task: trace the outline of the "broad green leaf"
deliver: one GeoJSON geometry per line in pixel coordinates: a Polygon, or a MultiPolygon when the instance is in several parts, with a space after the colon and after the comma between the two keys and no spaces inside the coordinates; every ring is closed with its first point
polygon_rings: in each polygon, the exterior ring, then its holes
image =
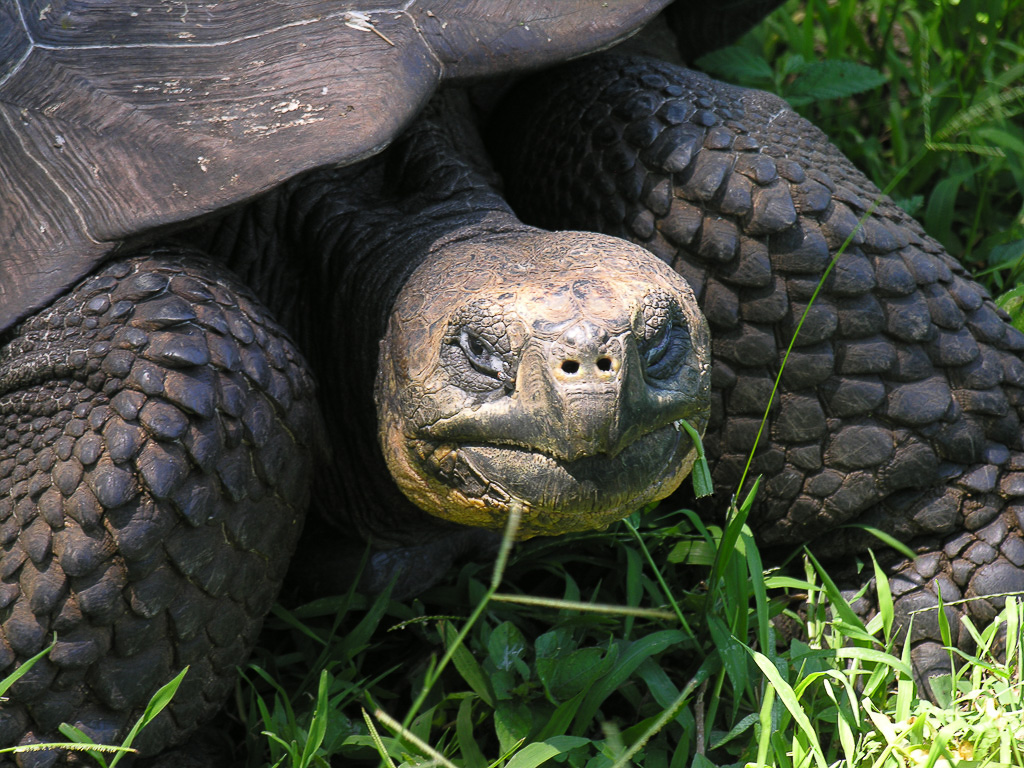
{"type": "Polygon", "coordinates": [[[953,698],[954,682],[953,676],[949,674],[943,674],[930,677],[928,681],[931,690],[937,704],[944,709],[951,708],[953,698]]]}
{"type": "Polygon", "coordinates": [[[571,632],[563,628],[559,628],[543,634],[538,637],[535,642],[535,654],[538,659],[543,658],[553,659],[566,656],[576,650],[577,644],[573,638],[571,632]]]}
{"type": "Polygon", "coordinates": [[[781,63],[781,71],[785,76],[797,74],[807,67],[807,62],[803,55],[799,53],[794,53],[789,55],[784,56],[781,63]]]}
{"type": "Polygon", "coordinates": [[[956,243],[956,238],[952,230],[952,224],[955,220],[955,211],[956,201],[962,185],[974,172],[966,174],[956,174],[944,178],[933,187],[929,196],[924,216],[924,223],[929,232],[948,248],[953,248],[956,243]]]}
{"type": "Polygon", "coordinates": [[[487,641],[488,654],[491,661],[498,670],[510,672],[514,669],[520,673],[524,678],[529,679],[529,667],[524,663],[523,658],[527,649],[527,643],[521,631],[511,622],[506,621],[496,627],[489,635],[487,641]]]}
{"type": "Polygon", "coordinates": [[[586,689],[580,691],[574,696],[558,705],[537,734],[536,738],[542,740],[565,734],[569,729],[587,692],[586,689]]]}
{"type": "Polygon", "coordinates": [[[369,735],[357,734],[349,735],[343,742],[346,747],[369,747],[377,750],[382,759],[387,755],[387,764],[393,768],[394,764],[390,758],[402,759],[403,753],[403,745],[400,740],[387,736],[381,736],[372,723],[368,723],[369,735]]]}
{"type": "Polygon", "coordinates": [[[916,194],[906,198],[894,198],[894,202],[908,214],[916,217],[920,212],[924,204],[924,196],[920,194],[916,194]]]}
{"type": "Polygon", "coordinates": [[[637,675],[644,681],[656,702],[662,707],[667,707],[679,696],[679,691],[665,670],[654,660],[647,658],[637,667],[637,675]]]}
{"type": "Polygon", "coordinates": [[[732,82],[747,83],[762,81],[770,81],[774,75],[767,61],[745,48],[733,46],[716,50],[699,58],[696,63],[700,69],[713,75],[732,82]]]}
{"type": "Polygon", "coordinates": [[[997,297],[995,301],[998,306],[1009,314],[1014,327],[1020,330],[1024,329],[1024,285],[1019,285],[997,297]]]}
{"type": "Polygon", "coordinates": [[[510,761],[506,764],[506,768],[535,768],[553,757],[589,743],[590,739],[564,735],[551,738],[543,742],[539,742],[528,745],[514,755],[510,761]]]}
{"type": "Polygon", "coordinates": [[[678,542],[668,554],[667,559],[670,563],[685,563],[696,566],[711,566],[714,562],[717,548],[704,541],[694,539],[678,542]]]}
{"type": "Polygon", "coordinates": [[[880,86],[887,81],[887,77],[873,68],[851,61],[833,60],[811,62],[802,67],[796,79],[786,94],[787,100],[794,104],[803,104],[821,100],[840,99],[880,86]]]}
{"type": "Polygon", "coordinates": [[[496,700],[509,699],[515,697],[513,692],[519,683],[514,674],[514,673],[499,670],[487,669],[486,675],[494,694],[496,700]]]}
{"type": "Polygon", "coordinates": [[[582,648],[562,658],[538,658],[536,664],[538,675],[549,693],[556,702],[564,701],[591,687],[614,666],[617,656],[617,646],[613,644],[608,650],[596,647],[582,648]]]}
{"type": "Polygon", "coordinates": [[[501,752],[506,753],[529,734],[532,726],[531,710],[526,704],[520,701],[499,701],[495,707],[494,720],[495,732],[498,738],[501,752]]]}
{"type": "Polygon", "coordinates": [[[748,682],[747,656],[745,652],[745,647],[738,642],[718,616],[714,615],[708,615],[708,628],[714,642],[715,650],[721,659],[725,670],[734,690],[740,692],[746,690],[748,682]]]}
{"type": "Polygon", "coordinates": [[[694,493],[697,498],[702,498],[713,494],[713,483],[709,466],[705,454],[700,434],[688,421],[681,419],[675,422],[677,429],[681,428],[685,430],[694,444],[697,454],[692,470],[691,480],[693,485],[694,493]]]}

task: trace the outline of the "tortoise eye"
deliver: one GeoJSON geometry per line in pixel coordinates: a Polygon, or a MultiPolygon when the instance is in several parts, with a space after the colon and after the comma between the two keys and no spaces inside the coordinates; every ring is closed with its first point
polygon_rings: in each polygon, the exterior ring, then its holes
{"type": "Polygon", "coordinates": [[[486,353],[486,348],[479,338],[472,336],[468,336],[468,352],[474,357],[481,357],[486,353]]]}
{"type": "Polygon", "coordinates": [[[498,352],[493,348],[489,342],[471,331],[464,328],[460,332],[459,344],[471,365],[480,373],[500,380],[505,372],[506,364],[498,352]]]}
{"type": "Polygon", "coordinates": [[[663,332],[653,339],[644,356],[646,376],[651,379],[660,380],[668,379],[676,373],[689,352],[690,346],[689,335],[686,328],[676,323],[670,323],[663,332]]]}

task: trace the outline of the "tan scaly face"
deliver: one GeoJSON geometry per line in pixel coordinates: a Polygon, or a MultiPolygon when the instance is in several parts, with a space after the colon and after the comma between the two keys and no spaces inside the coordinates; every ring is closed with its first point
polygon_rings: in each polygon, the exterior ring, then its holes
{"type": "Polygon", "coordinates": [[[702,432],[710,410],[710,347],[707,328],[688,286],[676,273],[646,250],[617,239],[591,233],[535,233],[483,243],[450,245],[413,274],[397,300],[381,347],[376,392],[381,445],[393,476],[408,498],[431,514],[466,525],[502,528],[513,499],[523,504],[522,537],[602,527],[673,491],[690,470],[696,454],[688,435],[676,425],[683,418],[702,432]]]}

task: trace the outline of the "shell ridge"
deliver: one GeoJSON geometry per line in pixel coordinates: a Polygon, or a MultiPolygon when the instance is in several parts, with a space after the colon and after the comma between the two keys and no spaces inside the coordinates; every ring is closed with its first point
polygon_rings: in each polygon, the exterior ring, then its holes
{"type": "Polygon", "coordinates": [[[28,43],[27,49],[20,58],[16,61],[11,69],[0,78],[0,89],[21,70],[37,45],[25,20],[24,13],[20,0],[14,4],[18,12],[18,18],[21,24],[21,28],[28,43]]]}

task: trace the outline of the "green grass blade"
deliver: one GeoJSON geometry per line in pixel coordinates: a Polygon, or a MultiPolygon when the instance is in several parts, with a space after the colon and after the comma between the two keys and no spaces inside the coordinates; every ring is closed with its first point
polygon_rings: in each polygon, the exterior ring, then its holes
{"type": "Polygon", "coordinates": [[[414,733],[403,726],[382,710],[378,709],[373,713],[376,719],[419,749],[426,755],[434,760],[436,764],[448,768],[458,768],[452,762],[414,733]]]}
{"type": "Polygon", "coordinates": [[[466,697],[460,703],[456,720],[456,735],[464,763],[465,768],[485,768],[486,760],[474,736],[475,726],[473,719],[473,710],[474,698],[466,697]]]}
{"type": "Polygon", "coordinates": [[[495,705],[495,693],[481,667],[472,654],[459,640],[455,628],[448,622],[442,623],[446,646],[452,651],[452,661],[456,669],[470,687],[487,705],[493,709],[495,705]]]}
{"type": "Polygon", "coordinates": [[[775,666],[767,656],[751,649],[748,650],[755,662],[768,679],[768,682],[791,715],[801,731],[808,740],[808,746],[818,768],[827,768],[827,763],[821,746],[818,742],[816,732],[802,708],[793,689],[781,676],[775,666]]]}
{"type": "MultiPolygon", "coordinates": [[[[910,716],[913,703],[915,699],[916,687],[913,675],[907,676],[902,674],[898,677],[895,703],[893,708],[895,719],[901,722],[906,721],[910,716]]],[[[911,646],[912,619],[911,626],[906,627],[906,633],[901,656],[901,660],[908,666],[912,665],[911,646]]]]}
{"type": "Polygon", "coordinates": [[[644,660],[664,651],[675,644],[686,642],[688,638],[686,634],[679,630],[661,630],[629,644],[620,655],[615,667],[592,687],[581,705],[573,724],[572,733],[578,735],[584,732],[591,723],[601,705],[636,669],[644,660]]]}
{"type": "Polygon", "coordinates": [[[774,686],[768,684],[765,689],[764,695],[759,713],[759,727],[757,758],[757,766],[768,766],[767,759],[768,751],[771,745],[771,737],[774,731],[773,724],[773,712],[776,695],[774,686]]]}
{"type": "Polygon", "coordinates": [[[328,700],[329,674],[326,670],[322,670],[319,679],[317,701],[309,730],[297,768],[305,768],[310,765],[323,743],[326,734],[328,717],[328,700]]]}
{"type": "MultiPolygon", "coordinates": [[[[190,667],[186,666],[180,673],[154,693],[141,716],[131,729],[121,745],[124,747],[130,747],[139,732],[155,718],[170,702],[188,671],[190,667]]],[[[114,756],[110,768],[114,768],[122,757],[123,753],[114,756]]]]}
{"type": "Polygon", "coordinates": [[[628,520],[624,520],[623,523],[637,542],[647,561],[652,569],[664,595],[671,605],[675,614],[687,635],[691,638],[695,636],[684,616],[669,587],[635,526],[628,520]]]}
{"type": "Polygon", "coordinates": [[[858,525],[843,526],[863,530],[871,534],[880,540],[887,546],[902,554],[909,559],[916,559],[916,554],[906,544],[887,533],[871,526],[856,524],[858,525]]]}
{"type": "Polygon", "coordinates": [[[883,628],[883,636],[887,644],[890,642],[895,614],[893,600],[887,574],[880,567],[873,552],[869,550],[869,555],[872,561],[876,585],[876,601],[883,628]]]}
{"type": "Polygon", "coordinates": [[[708,628],[714,643],[715,651],[721,660],[724,669],[733,689],[738,692],[746,690],[749,683],[746,649],[733,635],[718,616],[708,615],[708,628]]]}
{"type": "Polygon", "coordinates": [[[388,768],[396,768],[395,764],[386,748],[380,735],[372,719],[367,711],[364,708],[362,711],[364,720],[371,738],[381,759],[388,768]]]}
{"type": "Polygon", "coordinates": [[[832,579],[813,555],[807,550],[807,555],[823,585],[824,590],[830,601],[833,610],[839,615],[840,619],[852,629],[859,630],[861,638],[871,642],[870,634],[868,635],[860,618],[851,608],[832,579]]]}
{"type": "Polygon", "coordinates": [[[681,428],[685,430],[694,444],[697,454],[692,471],[691,480],[693,485],[694,493],[697,498],[702,498],[713,494],[713,482],[700,435],[697,431],[688,421],[681,419],[675,422],[677,429],[681,428]]]}
{"type": "Polygon", "coordinates": [[[755,616],[759,642],[762,652],[768,652],[772,645],[771,633],[772,629],[768,605],[767,590],[764,574],[764,567],[758,550],[751,537],[744,535],[749,539],[746,543],[745,551],[750,582],[750,589],[754,596],[755,604],[755,616]]]}
{"type": "Polygon", "coordinates": [[[22,664],[12,673],[0,681],[0,697],[4,696],[9,688],[22,677],[29,672],[36,663],[53,649],[54,644],[52,644],[27,660],[22,664]]]}

